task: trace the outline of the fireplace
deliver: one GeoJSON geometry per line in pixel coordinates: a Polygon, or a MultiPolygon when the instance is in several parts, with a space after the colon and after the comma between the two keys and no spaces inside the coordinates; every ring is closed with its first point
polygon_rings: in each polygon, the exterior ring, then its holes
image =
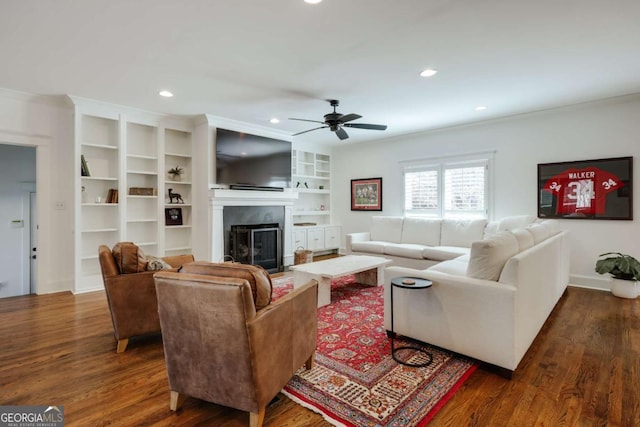
{"type": "Polygon", "coordinates": [[[223,211],[224,246],[225,256],[230,256],[234,261],[247,264],[260,265],[271,273],[284,271],[283,262],[283,249],[282,240],[285,218],[284,206],[224,206],[223,211]]]}
{"type": "Polygon", "coordinates": [[[282,271],[282,258],[281,229],[276,222],[271,224],[241,225],[235,225],[231,226],[230,246],[230,253],[232,258],[237,262],[254,265],[259,265],[266,269],[269,273],[273,273],[282,271]]]}
{"type": "MultiPolygon", "coordinates": [[[[231,257],[231,226],[238,226],[252,227],[277,224],[280,231],[280,244],[278,250],[281,259],[279,268],[282,270],[293,263],[292,233],[293,227],[292,210],[297,194],[288,189],[283,192],[255,191],[248,191],[221,189],[211,189],[209,194],[210,198],[210,250],[209,257],[212,262],[220,262],[231,257]]],[[[259,236],[260,239],[267,239],[269,234],[265,236],[259,236]]]]}

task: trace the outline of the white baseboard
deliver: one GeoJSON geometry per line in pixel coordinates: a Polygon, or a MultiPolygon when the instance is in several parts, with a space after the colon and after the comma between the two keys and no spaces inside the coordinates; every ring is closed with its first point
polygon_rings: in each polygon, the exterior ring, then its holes
{"type": "Polygon", "coordinates": [[[610,278],[604,276],[600,277],[593,276],[579,275],[570,275],[570,282],[569,286],[591,289],[605,291],[609,292],[611,287],[611,282],[610,278]]]}

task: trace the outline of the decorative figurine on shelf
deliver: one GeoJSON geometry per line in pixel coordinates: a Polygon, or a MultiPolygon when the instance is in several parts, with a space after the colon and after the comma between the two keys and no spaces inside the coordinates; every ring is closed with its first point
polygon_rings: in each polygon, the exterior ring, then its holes
{"type": "Polygon", "coordinates": [[[178,193],[174,193],[172,189],[170,188],[169,187],[168,192],[170,200],[170,204],[173,204],[175,198],[176,202],[174,203],[179,203],[184,204],[184,202],[181,195],[178,193]]]}
{"type": "Polygon", "coordinates": [[[309,188],[307,182],[304,182],[305,189],[306,187],[308,189],[309,188]]]}
{"type": "Polygon", "coordinates": [[[296,188],[299,188],[300,186],[300,182],[298,181],[296,185],[296,188]]]}
{"type": "Polygon", "coordinates": [[[184,172],[184,170],[181,166],[177,166],[173,168],[171,168],[168,172],[168,173],[173,181],[179,181],[181,180],[181,176],[184,172]]]}

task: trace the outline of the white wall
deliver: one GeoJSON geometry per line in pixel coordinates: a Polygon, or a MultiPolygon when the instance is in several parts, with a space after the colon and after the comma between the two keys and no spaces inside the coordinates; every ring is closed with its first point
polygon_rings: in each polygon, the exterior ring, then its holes
{"type": "Polygon", "coordinates": [[[25,272],[23,266],[25,258],[29,256],[29,246],[28,242],[29,232],[29,210],[23,201],[29,190],[28,183],[32,183],[35,191],[36,169],[36,152],[34,147],[28,147],[13,145],[0,145],[0,243],[0,298],[25,294],[29,294],[29,276],[25,272]],[[22,221],[22,224],[14,224],[13,221],[22,221]]]}
{"type": "MultiPolygon", "coordinates": [[[[367,230],[371,215],[403,215],[402,170],[400,162],[415,159],[495,150],[494,218],[518,214],[537,214],[537,163],[629,156],[640,157],[640,94],[502,119],[368,143],[339,146],[333,149],[332,166],[332,206],[344,233],[367,230]],[[350,180],[356,178],[379,177],[383,177],[383,212],[350,212],[350,180]]],[[[572,284],[609,289],[606,279],[593,271],[598,254],[609,251],[621,251],[640,257],[638,242],[640,235],[639,219],[631,221],[587,220],[561,220],[561,227],[571,232],[571,280],[572,284]]],[[[637,172],[634,177],[635,197],[633,209],[637,218],[640,213],[639,179],[637,172]]]]}
{"type": "Polygon", "coordinates": [[[61,97],[48,97],[38,96],[0,89],[0,142],[36,148],[36,169],[38,216],[38,252],[37,293],[41,294],[71,289],[73,281],[73,176],[75,166],[73,159],[72,115],[70,110],[64,106],[61,97]],[[65,209],[55,209],[56,204],[61,204],[65,209]]]}

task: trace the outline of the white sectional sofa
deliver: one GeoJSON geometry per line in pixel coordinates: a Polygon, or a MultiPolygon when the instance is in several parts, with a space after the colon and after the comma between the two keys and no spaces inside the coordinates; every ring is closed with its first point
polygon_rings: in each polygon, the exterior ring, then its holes
{"type": "MultiPolygon", "coordinates": [[[[468,253],[473,241],[482,239],[487,222],[485,219],[468,221],[431,219],[412,217],[378,216],[371,218],[370,232],[350,233],[346,235],[346,254],[374,255],[383,256],[393,261],[393,265],[398,265],[413,268],[427,268],[440,262],[453,259],[468,253]]],[[[532,217],[530,222],[536,219],[532,217]]]]}
{"type": "MultiPolygon", "coordinates": [[[[398,242],[397,220],[383,217],[373,220],[370,234],[358,233],[346,238],[351,244],[351,253],[374,253],[393,260],[396,265],[386,268],[384,285],[385,315],[385,329],[391,331],[390,306],[391,279],[398,277],[417,277],[433,281],[431,288],[410,290],[394,287],[394,333],[460,353],[502,368],[508,372],[515,370],[568,285],[569,277],[569,247],[567,231],[559,231],[557,220],[536,221],[533,216],[519,216],[491,222],[471,221],[441,221],[439,244],[422,249],[423,259],[417,259],[417,249],[437,240],[427,241],[418,233],[415,218],[409,221],[413,241],[401,230],[398,242]],[[388,230],[377,229],[381,224],[390,225],[388,230]],[[397,249],[404,246],[405,253],[397,249]]],[[[432,239],[435,235],[434,223],[423,223],[432,226],[432,239]]],[[[402,228],[409,218],[400,218],[402,228]]]]}

